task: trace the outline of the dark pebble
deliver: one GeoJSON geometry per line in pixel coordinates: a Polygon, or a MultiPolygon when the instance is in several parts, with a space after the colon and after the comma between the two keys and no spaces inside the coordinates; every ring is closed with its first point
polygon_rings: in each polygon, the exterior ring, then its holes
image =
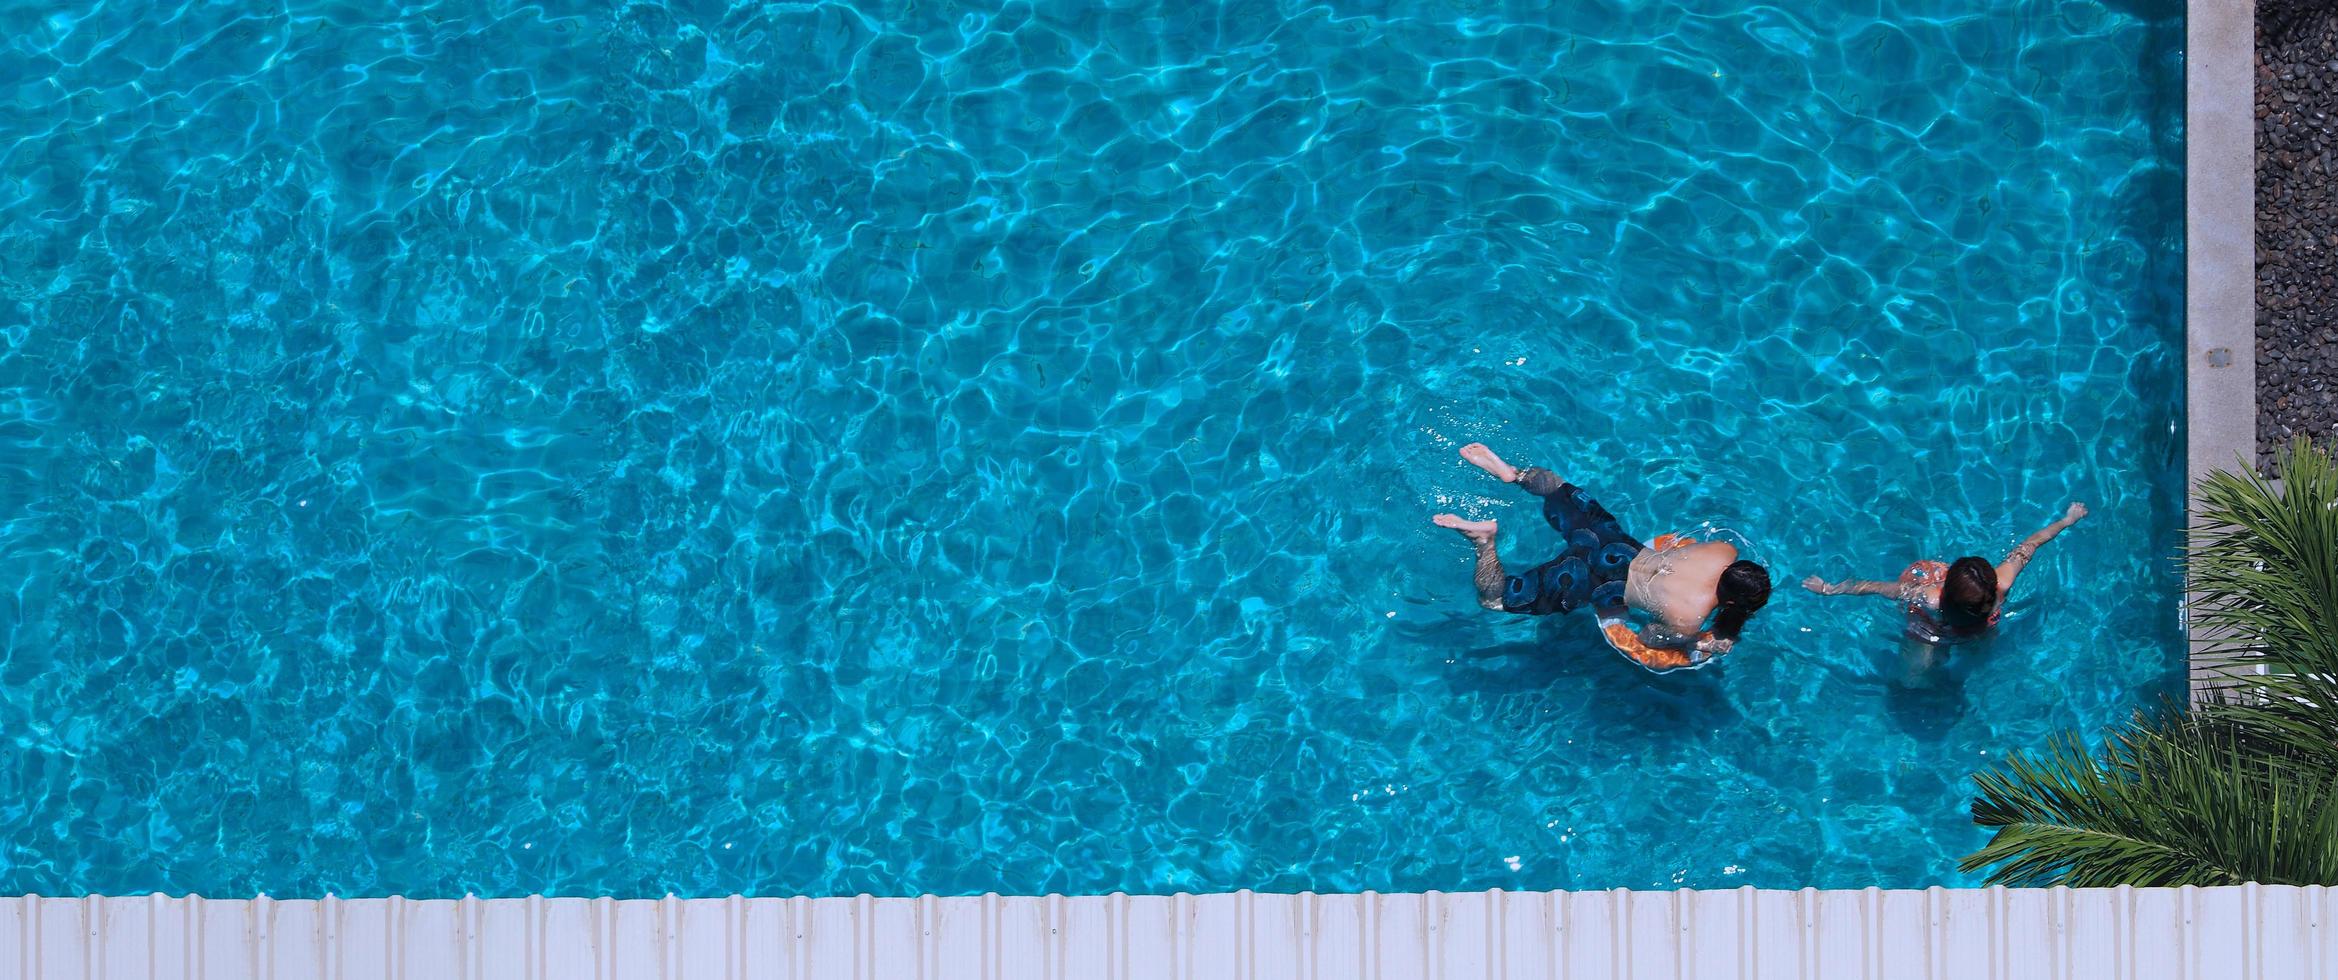
{"type": "Polygon", "coordinates": [[[2286,7],[2297,14],[2284,29],[2268,33],[2261,21],[2255,70],[2257,137],[2257,343],[2258,427],[2261,456],[2296,433],[2338,433],[2338,336],[2338,201],[2338,56],[2338,4],[2292,4],[2286,7]]]}

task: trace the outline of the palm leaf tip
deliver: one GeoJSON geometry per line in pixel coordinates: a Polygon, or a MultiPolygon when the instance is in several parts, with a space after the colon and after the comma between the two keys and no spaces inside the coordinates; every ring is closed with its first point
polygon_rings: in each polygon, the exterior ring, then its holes
{"type": "Polygon", "coordinates": [[[2276,455],[2277,479],[2253,470],[2218,472],[2204,479],[2185,557],[2196,627],[2219,638],[2209,652],[2238,667],[2250,683],[2186,710],[2170,705],[2114,728],[2096,749],[2067,734],[1975,775],[1974,821],[1993,832],[1988,844],[1959,863],[1968,874],[1986,869],[1989,884],[2086,886],[2263,883],[2338,884],[2338,460],[2308,440],[2298,440],[2276,455]]]}

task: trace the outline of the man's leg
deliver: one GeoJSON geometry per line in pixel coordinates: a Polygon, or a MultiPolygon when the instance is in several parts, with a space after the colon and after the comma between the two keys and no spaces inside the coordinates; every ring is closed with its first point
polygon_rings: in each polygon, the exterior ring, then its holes
{"type": "Polygon", "coordinates": [[[1616,522],[1616,517],[1582,489],[1537,464],[1523,470],[1505,462],[1482,442],[1472,442],[1461,448],[1461,456],[1507,484],[1514,484],[1543,500],[1543,517],[1553,531],[1564,534],[1569,547],[1580,547],[1586,560],[1597,553],[1604,540],[1624,540],[1637,550],[1640,540],[1632,540],[1616,522]],[[1576,531],[1592,531],[1592,537],[1576,541],[1576,531]]]}
{"type": "Polygon", "coordinates": [[[1510,465],[1482,443],[1472,443],[1459,450],[1463,458],[1503,482],[1515,484],[1544,499],[1545,518],[1563,534],[1585,523],[1575,519],[1584,508],[1575,498],[1580,493],[1548,469],[1532,466],[1522,469],[1510,465]]]}
{"type": "Polygon", "coordinates": [[[1520,471],[1504,461],[1483,443],[1471,443],[1461,448],[1460,453],[1463,458],[1505,483],[1518,483],[1520,471]]]}
{"type": "Polygon", "coordinates": [[[1476,564],[1473,580],[1481,606],[1493,611],[1504,611],[1503,598],[1508,578],[1501,564],[1495,542],[1499,524],[1494,520],[1468,521],[1454,514],[1439,514],[1432,518],[1435,524],[1458,531],[1471,541],[1476,550],[1476,564]]]}

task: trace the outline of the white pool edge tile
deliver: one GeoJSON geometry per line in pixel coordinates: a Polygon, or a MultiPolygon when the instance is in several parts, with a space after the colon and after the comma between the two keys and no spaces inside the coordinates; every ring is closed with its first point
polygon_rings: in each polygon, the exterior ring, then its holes
{"type": "Polygon", "coordinates": [[[2247,885],[2211,888],[1508,892],[1031,897],[599,899],[595,898],[232,900],[156,896],[0,899],[0,980],[327,978],[334,980],[529,978],[783,980],[1158,980],[1599,978],[2123,978],[2127,980],[2308,980],[2338,969],[2338,927],[2328,888],[2247,885]]]}

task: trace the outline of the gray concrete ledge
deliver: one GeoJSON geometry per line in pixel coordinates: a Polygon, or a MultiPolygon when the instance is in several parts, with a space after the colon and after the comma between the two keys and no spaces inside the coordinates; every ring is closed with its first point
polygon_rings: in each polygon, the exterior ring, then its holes
{"type": "MultiPolygon", "coordinates": [[[[2197,484],[2208,471],[2254,461],[2256,416],[2255,339],[2255,231],[2254,0],[2188,0],[2186,15],[2186,225],[2185,258],[2187,524],[2198,509],[2197,484]]],[[[2208,637],[2192,628],[2191,688],[2194,699],[2225,677],[2208,637]]]]}

